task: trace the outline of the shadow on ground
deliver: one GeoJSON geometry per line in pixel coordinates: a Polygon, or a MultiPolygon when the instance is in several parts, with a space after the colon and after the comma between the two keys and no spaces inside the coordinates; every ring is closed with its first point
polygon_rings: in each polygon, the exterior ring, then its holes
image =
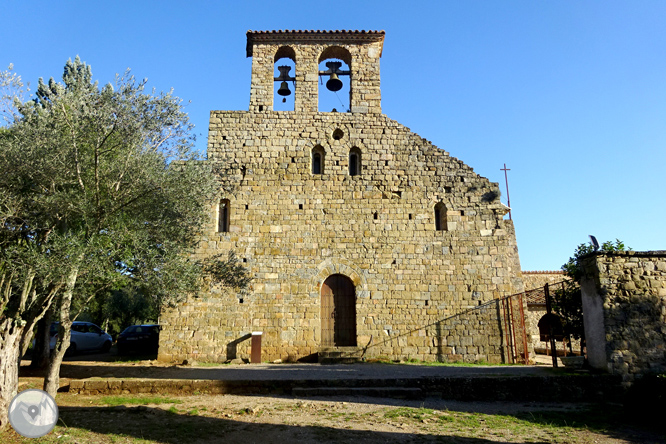
{"type": "MultiPolygon", "coordinates": [[[[345,428],[345,422],[341,420],[338,427],[319,425],[301,425],[290,423],[286,414],[284,424],[262,422],[260,417],[254,422],[239,421],[234,419],[201,416],[182,413],[174,413],[158,408],[121,406],[117,407],[62,407],[59,414],[70,429],[82,429],[98,434],[118,434],[129,437],[167,443],[195,442],[199,443],[214,442],[249,442],[276,443],[293,442],[312,443],[382,443],[389,442],[412,443],[440,443],[481,444],[503,442],[501,435],[487,438],[481,437],[493,431],[475,434],[473,429],[461,432],[456,424],[450,425],[442,424],[436,431],[423,429],[423,433],[388,431],[358,430],[359,424],[352,430],[345,428]]],[[[660,443],[664,439],[655,434],[615,423],[615,428],[604,430],[601,435],[631,443],[660,443]]],[[[516,418],[544,427],[571,427],[571,415],[542,412],[535,415],[521,414],[516,418]]],[[[596,426],[609,427],[619,412],[609,411],[609,420],[595,425],[592,429],[597,430],[596,426]]],[[[553,442],[540,440],[523,429],[525,442],[540,443],[553,442]]],[[[517,436],[512,436],[511,442],[522,432],[518,427],[517,436]]],[[[368,424],[367,428],[372,429],[374,425],[368,424]]],[[[58,433],[72,433],[67,430],[58,433]]]]}
{"type": "Polygon", "coordinates": [[[82,428],[98,434],[120,434],[137,438],[166,443],[205,442],[240,442],[283,443],[288,442],[311,443],[382,443],[389,442],[412,443],[430,443],[453,442],[463,444],[484,444],[499,441],[492,441],[480,438],[452,436],[437,434],[433,435],[365,430],[353,430],[323,426],[309,425],[254,423],[225,419],[170,413],[160,409],[141,407],[142,408],[121,409],[110,407],[62,407],[60,411],[62,420],[70,427],[82,428]]]}

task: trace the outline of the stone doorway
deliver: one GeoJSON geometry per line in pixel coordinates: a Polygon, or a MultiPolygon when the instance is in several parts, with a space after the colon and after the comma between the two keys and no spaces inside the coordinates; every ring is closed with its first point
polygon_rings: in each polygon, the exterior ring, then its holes
{"type": "Polygon", "coordinates": [[[322,346],[336,347],[353,346],[357,346],[356,335],[356,300],[355,287],[351,279],[341,274],[333,274],[326,279],[322,285],[321,290],[321,330],[322,346]]]}

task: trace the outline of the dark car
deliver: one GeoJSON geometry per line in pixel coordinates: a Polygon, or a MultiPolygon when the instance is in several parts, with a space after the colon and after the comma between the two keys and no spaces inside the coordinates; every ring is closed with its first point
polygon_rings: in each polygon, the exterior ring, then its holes
{"type": "Polygon", "coordinates": [[[154,324],[145,324],[141,325],[135,325],[128,327],[120,333],[117,339],[118,354],[125,354],[130,352],[153,353],[157,353],[159,340],[159,334],[161,326],[154,324]]]}

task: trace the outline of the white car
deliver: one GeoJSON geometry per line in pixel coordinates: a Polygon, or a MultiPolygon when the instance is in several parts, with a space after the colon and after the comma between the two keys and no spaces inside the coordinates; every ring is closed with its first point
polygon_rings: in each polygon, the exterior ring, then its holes
{"type": "MultiPolygon", "coordinates": [[[[108,352],[111,347],[113,338],[96,325],[89,322],[74,321],[72,325],[71,330],[70,346],[67,352],[71,354],[81,351],[95,351],[108,352]]],[[[50,349],[54,350],[57,338],[59,323],[52,323],[50,329],[50,349]]]]}

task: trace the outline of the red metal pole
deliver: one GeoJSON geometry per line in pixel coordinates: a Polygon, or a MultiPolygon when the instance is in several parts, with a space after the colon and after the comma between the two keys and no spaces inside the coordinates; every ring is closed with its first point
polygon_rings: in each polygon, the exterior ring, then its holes
{"type": "Polygon", "coordinates": [[[507,356],[509,363],[514,363],[514,359],[513,346],[511,334],[511,321],[509,317],[509,313],[507,305],[507,299],[503,298],[501,301],[504,313],[505,325],[506,336],[507,356]]]}
{"type": "Polygon", "coordinates": [[[529,360],[528,359],[528,349],[526,331],[525,324],[525,320],[523,304],[523,294],[519,295],[520,310],[521,322],[522,334],[523,344],[524,360],[524,364],[528,364],[529,360]]]}
{"type": "Polygon", "coordinates": [[[518,355],[518,351],[517,347],[515,329],[515,325],[514,312],[512,304],[512,297],[509,297],[507,300],[510,312],[510,313],[512,336],[514,358],[514,362],[515,362],[518,355]]]}

